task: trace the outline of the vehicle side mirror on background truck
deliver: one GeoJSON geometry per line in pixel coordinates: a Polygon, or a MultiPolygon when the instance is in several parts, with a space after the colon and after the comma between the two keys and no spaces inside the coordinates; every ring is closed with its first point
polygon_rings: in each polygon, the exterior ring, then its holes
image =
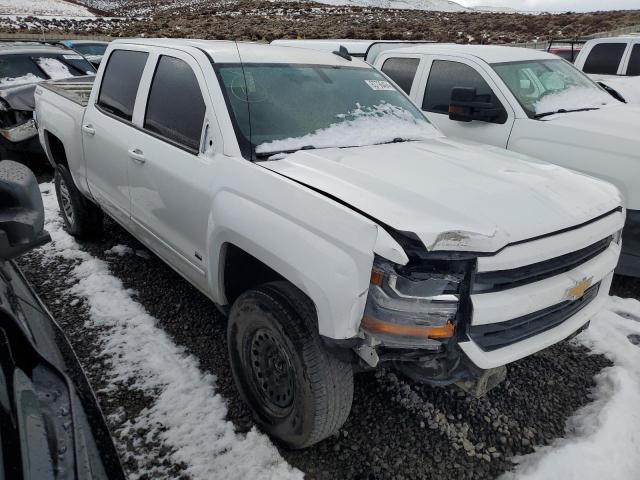
{"type": "Polygon", "coordinates": [[[451,92],[451,96],[449,108],[449,118],[454,121],[469,122],[475,120],[491,122],[497,119],[500,113],[492,101],[492,97],[488,95],[478,96],[475,88],[459,87],[454,87],[451,92]]]}
{"type": "Polygon", "coordinates": [[[0,162],[0,260],[9,260],[48,242],[50,238],[49,234],[44,230],[44,207],[36,178],[29,168],[16,162],[6,160],[0,162]]]}

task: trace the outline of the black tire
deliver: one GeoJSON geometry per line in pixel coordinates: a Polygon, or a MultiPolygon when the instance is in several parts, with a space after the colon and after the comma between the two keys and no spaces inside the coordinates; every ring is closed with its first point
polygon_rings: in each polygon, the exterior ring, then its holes
{"type": "Polygon", "coordinates": [[[265,432],[288,447],[296,449],[307,447],[320,441],[337,432],[348,418],[353,398],[353,370],[351,365],[337,358],[325,349],[319,336],[314,305],[306,295],[289,283],[281,281],[263,285],[240,296],[233,305],[228,322],[228,341],[231,365],[236,384],[242,397],[252,410],[256,421],[265,432]]]}
{"type": "Polygon", "coordinates": [[[66,165],[57,164],[55,171],[55,175],[54,179],[57,199],[60,207],[60,212],[65,224],[65,228],[72,236],[84,239],[97,237],[103,232],[103,212],[94,204],[83,196],[77,188],[66,165]]]}

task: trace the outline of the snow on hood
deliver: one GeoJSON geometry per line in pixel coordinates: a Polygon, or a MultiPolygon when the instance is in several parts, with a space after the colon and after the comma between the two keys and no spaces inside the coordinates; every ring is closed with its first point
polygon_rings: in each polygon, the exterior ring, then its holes
{"type": "Polygon", "coordinates": [[[605,182],[546,163],[522,161],[525,157],[497,148],[451,141],[442,137],[426,142],[413,142],[344,149],[337,148],[297,152],[281,160],[261,162],[264,167],[338,198],[399,231],[414,232],[430,250],[448,250],[494,252],[510,243],[531,238],[581,224],[618,207],[622,199],[616,188],[605,182]]]}
{"type": "Polygon", "coordinates": [[[536,102],[534,106],[536,114],[556,111],[562,109],[568,110],[586,108],[596,108],[618,102],[611,95],[600,89],[592,87],[572,87],[557,93],[546,95],[536,102]]]}
{"type": "Polygon", "coordinates": [[[442,135],[424,119],[419,119],[403,108],[384,103],[371,107],[366,108],[359,106],[346,114],[337,116],[342,120],[302,137],[284,139],[261,144],[256,147],[256,153],[262,153],[297,150],[307,146],[318,148],[345,147],[371,145],[390,142],[398,138],[413,140],[433,138],[442,135]]]}
{"type": "Polygon", "coordinates": [[[640,104],[640,76],[633,77],[607,77],[597,81],[612,88],[622,95],[622,97],[626,100],[628,104],[640,104]]]}

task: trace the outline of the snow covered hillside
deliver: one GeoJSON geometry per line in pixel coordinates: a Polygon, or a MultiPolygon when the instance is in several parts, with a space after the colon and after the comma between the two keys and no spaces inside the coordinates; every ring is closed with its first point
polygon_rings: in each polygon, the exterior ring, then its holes
{"type": "Polygon", "coordinates": [[[61,0],[0,0],[0,15],[18,15],[41,16],[93,17],[94,16],[87,8],[61,0]]]}
{"type": "Polygon", "coordinates": [[[392,9],[406,9],[432,11],[450,11],[454,12],[469,11],[474,10],[465,7],[453,1],[447,0],[317,0],[321,3],[333,5],[342,5],[385,8],[392,9]]]}

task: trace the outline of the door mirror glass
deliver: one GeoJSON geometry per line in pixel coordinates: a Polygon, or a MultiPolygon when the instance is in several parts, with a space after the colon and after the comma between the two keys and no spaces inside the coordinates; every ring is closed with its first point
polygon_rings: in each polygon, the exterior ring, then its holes
{"type": "Polygon", "coordinates": [[[468,122],[475,120],[490,122],[494,122],[500,115],[500,110],[496,108],[495,103],[491,95],[477,95],[475,88],[459,87],[454,87],[451,92],[451,100],[449,106],[449,116],[450,120],[468,122]]]}
{"type": "Polygon", "coordinates": [[[0,161],[0,260],[9,260],[18,256],[49,241],[49,235],[44,229],[44,207],[36,179],[33,173],[24,165],[11,161],[0,161]]]}

